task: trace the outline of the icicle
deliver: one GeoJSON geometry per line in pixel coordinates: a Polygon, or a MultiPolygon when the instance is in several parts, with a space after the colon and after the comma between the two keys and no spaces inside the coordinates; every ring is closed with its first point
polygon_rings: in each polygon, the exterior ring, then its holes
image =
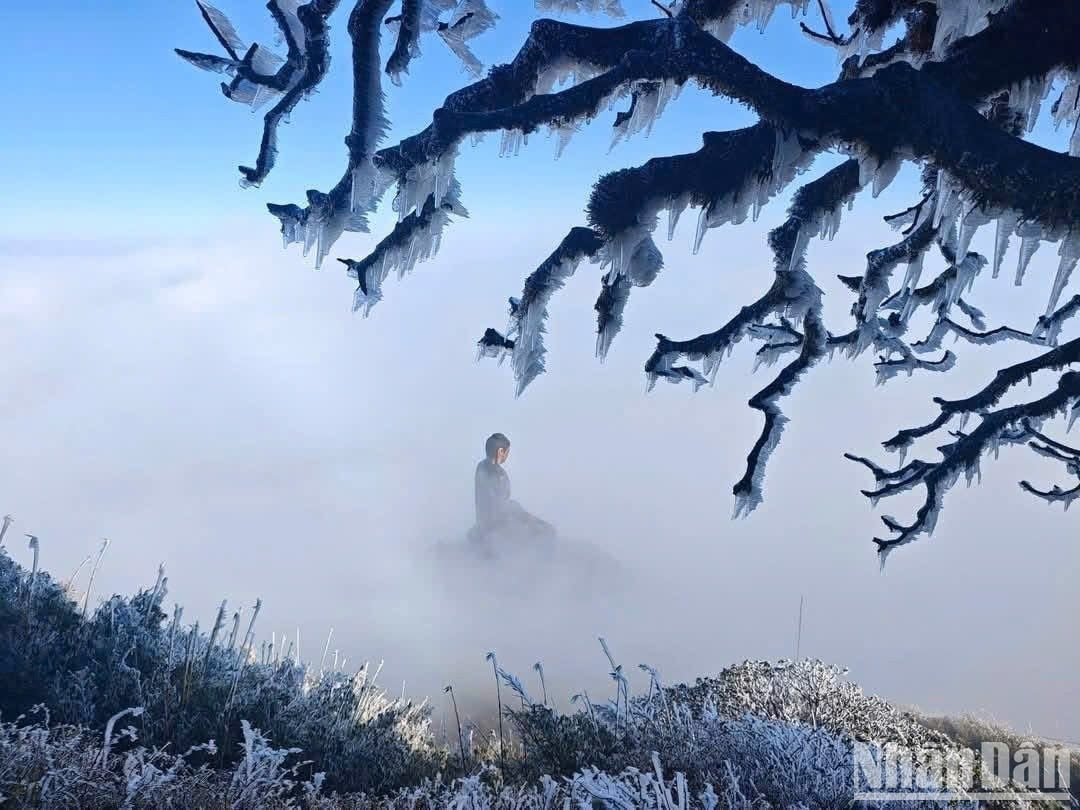
{"type": "Polygon", "coordinates": [[[619,142],[643,131],[648,135],[657,119],[662,113],[667,103],[673,96],[674,83],[666,80],[660,81],[649,80],[637,82],[631,87],[631,110],[614,129],[613,136],[610,148],[614,148],[619,142]]]}
{"type": "Polygon", "coordinates": [[[524,139],[524,135],[522,131],[518,129],[507,129],[502,132],[501,137],[499,153],[499,157],[504,157],[512,153],[515,157],[519,154],[524,139]]]}
{"type": "Polygon", "coordinates": [[[654,281],[663,265],[663,255],[651,237],[646,235],[636,246],[631,253],[626,274],[635,286],[643,287],[648,286],[654,281]]]}
{"type": "Polygon", "coordinates": [[[554,126],[551,130],[554,134],[556,139],[555,158],[557,161],[562,156],[566,148],[574,136],[578,131],[578,126],[572,122],[554,126]]]}
{"type": "Polygon", "coordinates": [[[820,238],[824,240],[832,241],[838,232],[841,225],[842,213],[843,208],[840,206],[823,214],[821,220],[819,231],[820,238]]]}
{"type": "Polygon", "coordinates": [[[1030,132],[1037,122],[1041,108],[1042,103],[1048,95],[1051,85],[1047,76],[1038,76],[1025,79],[1013,87],[1009,93],[1010,107],[1017,111],[1023,118],[1024,132],[1030,132]]]}
{"type": "Polygon", "coordinates": [[[961,221],[959,237],[956,252],[956,263],[962,263],[968,255],[968,249],[974,236],[980,227],[990,222],[991,218],[981,209],[974,206],[961,221]]]}
{"type": "Polygon", "coordinates": [[[1073,130],[1069,145],[1069,154],[1073,156],[1080,156],[1080,73],[1074,71],[1066,74],[1066,84],[1059,98],[1052,108],[1052,118],[1056,130],[1064,123],[1073,125],[1073,130]]]}
{"type": "Polygon", "coordinates": [[[1080,234],[1075,235],[1070,233],[1062,239],[1059,249],[1060,263],[1052,287],[1045,315],[1048,319],[1052,315],[1073,271],[1080,260],[1080,234]]]}
{"type": "Polygon", "coordinates": [[[1019,220],[1019,215],[1013,211],[1005,211],[997,220],[996,227],[992,277],[997,278],[1001,268],[1005,253],[1007,252],[1012,235],[1016,228],[1019,220]]]}
{"type": "Polygon", "coordinates": [[[788,272],[794,272],[797,268],[805,253],[811,235],[805,226],[797,232],[792,249],[787,269],[788,272]]]}
{"type": "Polygon", "coordinates": [[[976,0],[941,0],[937,3],[939,16],[932,48],[932,52],[936,58],[940,58],[951,44],[962,38],[973,35],[986,26],[989,13],[999,10],[1004,4],[1002,0],[992,0],[992,2],[976,2],[976,0]]]}
{"type": "Polygon", "coordinates": [[[1023,223],[1017,228],[1017,232],[1021,237],[1021,241],[1015,282],[1015,286],[1021,286],[1030,261],[1040,245],[1042,234],[1041,228],[1035,223],[1023,223]]]}
{"type": "Polygon", "coordinates": [[[795,175],[800,167],[799,164],[805,160],[804,151],[797,132],[777,129],[775,139],[774,154],[771,169],[771,181],[769,185],[769,190],[778,190],[786,185],[795,175]]]}
{"type": "Polygon", "coordinates": [[[904,162],[897,158],[891,158],[879,164],[875,170],[873,176],[872,197],[877,198],[893,181],[896,177],[904,162]]]}
{"type": "Polygon", "coordinates": [[[933,222],[933,227],[938,228],[942,222],[947,205],[952,191],[952,187],[949,181],[947,172],[943,170],[938,171],[933,222]]]}
{"type": "Polygon", "coordinates": [[[442,155],[437,160],[419,164],[408,170],[399,183],[398,192],[392,204],[392,209],[397,213],[399,222],[412,213],[422,209],[429,197],[433,197],[435,206],[442,206],[454,181],[454,169],[456,157],[456,150],[452,149],[442,155]]]}
{"type": "Polygon", "coordinates": [[[706,231],[708,227],[708,207],[702,207],[699,214],[694,240],[692,250],[693,256],[698,254],[706,231]]]}
{"type": "Polygon", "coordinates": [[[677,224],[682,214],[689,205],[689,197],[684,195],[670,201],[668,205],[668,213],[667,236],[668,241],[672,241],[677,224]]]}
{"type": "Polygon", "coordinates": [[[905,322],[909,319],[914,307],[915,298],[912,294],[916,288],[922,271],[923,265],[924,254],[921,253],[908,263],[904,280],[901,286],[902,293],[905,297],[901,318],[905,322]]]}

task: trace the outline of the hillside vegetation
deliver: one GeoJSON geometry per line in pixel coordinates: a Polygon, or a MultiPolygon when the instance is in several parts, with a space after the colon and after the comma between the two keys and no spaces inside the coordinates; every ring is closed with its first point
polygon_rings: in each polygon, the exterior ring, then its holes
{"type": "MultiPolygon", "coordinates": [[[[455,721],[447,742],[434,734],[428,705],[386,695],[367,668],[347,673],[324,662],[298,662],[290,647],[255,643],[255,617],[227,616],[223,605],[212,628],[184,624],[180,608],[164,613],[165,581],[128,598],[113,596],[90,612],[45,572],[21,568],[0,548],[0,799],[16,807],[335,808],[460,807],[464,808],[635,807],[678,808],[843,807],[853,803],[853,742],[895,743],[939,750],[945,758],[964,756],[965,747],[1006,733],[968,720],[929,720],[863,693],[841,670],[818,661],[743,663],[690,685],[667,686],[648,666],[648,693],[632,695],[623,667],[611,658],[614,699],[576,696],[572,713],[559,713],[546,700],[542,668],[537,667],[538,698],[489,654],[493,699],[502,709],[503,722],[489,731],[455,721]]],[[[963,788],[939,782],[931,792],[963,788]]]]}

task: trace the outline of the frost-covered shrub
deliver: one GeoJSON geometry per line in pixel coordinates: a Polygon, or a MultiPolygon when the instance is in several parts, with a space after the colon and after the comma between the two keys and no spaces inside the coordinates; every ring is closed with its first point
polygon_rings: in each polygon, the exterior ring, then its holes
{"type": "Polygon", "coordinates": [[[865,694],[859,686],[846,680],[846,670],[814,660],[801,660],[797,662],[781,661],[777,663],[750,661],[724,669],[716,678],[699,678],[693,686],[680,685],[667,690],[670,700],[688,705],[697,712],[711,703],[722,717],[736,717],[746,714],[781,721],[806,724],[848,734],[857,740],[898,743],[915,746],[947,742],[945,735],[933,731],[911,714],[903,712],[879,697],[865,694]]]}
{"type": "MultiPolygon", "coordinates": [[[[531,704],[508,712],[523,742],[520,760],[510,766],[534,781],[547,773],[573,779],[597,769],[608,774],[653,772],[657,761],[685,781],[685,795],[702,800],[713,794],[724,807],[843,807],[854,803],[856,742],[889,743],[939,751],[944,761],[970,760],[977,765],[977,756],[911,713],[901,711],[844,679],[845,671],[812,659],[795,662],[748,662],[726,669],[714,678],[698,679],[693,686],[662,687],[654,670],[648,694],[630,698],[620,667],[612,665],[621,698],[603,707],[589,703],[575,715],[560,716],[546,706],[531,704]]],[[[925,789],[928,794],[950,791],[962,796],[967,788],[958,768],[925,789]]],[[[911,807],[919,804],[903,801],[896,806],[911,807]]],[[[928,798],[924,806],[938,806],[928,798]]]]}
{"type": "Polygon", "coordinates": [[[353,675],[338,671],[316,673],[292,660],[255,661],[252,638],[220,633],[221,623],[208,634],[182,624],[179,608],[168,621],[160,606],[166,592],[161,583],[128,599],[113,595],[86,619],[58,584],[42,571],[35,574],[32,600],[29,587],[30,575],[0,550],[0,697],[0,719],[10,720],[38,704],[47,705],[55,723],[101,730],[116,712],[139,706],[138,733],[144,744],[179,751],[193,749],[194,756],[222,768],[245,756],[245,721],[284,747],[301,749],[330,774],[327,785],[344,790],[388,791],[436,774],[445,760],[431,733],[428,707],[388,697],[365,669],[353,675]],[[213,757],[201,747],[209,740],[217,741],[213,757]]]}
{"type": "Polygon", "coordinates": [[[321,772],[306,780],[299,775],[304,763],[297,759],[298,749],[275,749],[264,736],[244,721],[242,755],[231,769],[215,769],[193,761],[216,752],[212,742],[177,754],[138,745],[124,753],[113,753],[119,741],[136,742],[139,734],[132,725],[102,736],[71,725],[54,726],[46,709],[37,707],[28,715],[11,722],[0,722],[0,801],[10,801],[16,806],[48,808],[162,808],[232,808],[248,810],[296,806],[319,796],[324,776],[321,772]]]}
{"type": "MultiPolygon", "coordinates": [[[[930,720],[865,694],[838,669],[818,661],[745,662],[690,685],[665,686],[651,668],[648,692],[637,697],[606,646],[617,694],[608,704],[577,697],[575,711],[565,715],[532,700],[519,680],[488,659],[520,708],[507,709],[507,728],[471,729],[460,745],[444,750],[434,743],[427,707],[387,697],[364,669],[352,676],[339,671],[316,673],[265,648],[257,661],[250,633],[221,632],[224,609],[208,635],[162,613],[163,581],[130,599],[113,596],[88,618],[45,573],[27,574],[0,552],[0,800],[15,806],[58,808],[286,808],[385,810],[444,807],[466,810],[546,810],[559,807],[680,808],[846,807],[855,801],[855,743],[890,743],[936,749],[947,761],[980,764],[972,748],[984,739],[1015,741],[1015,734],[957,721],[930,720]]],[[[935,777],[921,806],[940,806],[933,794],[967,788],[935,777]]],[[[905,810],[919,803],[894,802],[905,810]]]]}

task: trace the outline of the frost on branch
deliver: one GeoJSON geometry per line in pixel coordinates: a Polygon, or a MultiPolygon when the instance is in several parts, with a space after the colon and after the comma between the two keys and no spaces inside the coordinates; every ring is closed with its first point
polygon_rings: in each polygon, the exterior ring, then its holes
{"type": "Polygon", "coordinates": [[[832,237],[837,230],[841,208],[852,200],[865,181],[857,160],[848,160],[800,189],[794,197],[787,222],[770,233],[769,240],[773,251],[775,282],[760,300],[742,310],[719,331],[686,341],[673,341],[658,334],[658,345],[645,367],[651,386],[659,377],[675,383],[689,378],[697,386],[714,380],[720,362],[747,333],[772,339],[766,319],[777,318],[787,348],[799,348],[799,356],[778,374],[774,381],[751,399],[749,405],[763,413],[766,422],[748,457],[746,474],[735,486],[736,514],[746,514],[761,502],[765,463],[778,443],[787,418],[779,408],[779,400],[788,394],[801,376],[825,354],[829,338],[821,321],[821,293],[805,268],[804,256],[809,239],[817,236],[832,237]],[[677,363],[682,358],[702,362],[702,372],[677,363]],[[803,334],[796,331],[791,324],[803,326],[803,334]]]}
{"type": "Polygon", "coordinates": [[[619,0],[535,0],[536,8],[541,11],[548,11],[558,13],[603,13],[615,17],[624,17],[625,13],[619,0]]]}
{"type": "MultiPolygon", "coordinates": [[[[861,459],[848,456],[869,466],[882,486],[863,493],[873,501],[898,494],[919,485],[924,488],[925,497],[912,522],[905,524],[889,516],[881,518],[893,537],[874,539],[881,554],[882,565],[889,551],[934,530],[947,491],[965,474],[969,484],[979,473],[982,456],[992,453],[996,456],[1003,446],[1025,443],[1034,438],[1042,441],[1032,443],[1032,448],[1040,451],[1053,447],[1038,431],[1044,422],[1062,414],[1075,418],[1080,402],[1080,372],[1068,371],[1060,375],[1055,389],[1041,398],[1007,407],[994,408],[1004,395],[1021,381],[1040,371],[1059,370],[1080,361],[1080,337],[1034,359],[1002,370],[990,384],[974,395],[962,400],[935,399],[941,411],[938,417],[924,426],[901,431],[883,445],[888,449],[905,451],[917,438],[933,433],[957,417],[961,420],[960,429],[953,434],[955,440],[937,449],[943,458],[937,462],[915,461],[896,473],[885,475],[881,469],[861,459]],[[976,428],[965,434],[965,421],[974,414],[981,420],[976,428]]],[[[1034,489],[1026,483],[1021,485],[1030,492],[1034,489]]],[[[1067,465],[1072,458],[1062,457],[1067,465]]]]}
{"type": "MultiPolygon", "coordinates": [[[[1080,450],[1051,439],[1036,430],[1031,430],[1031,434],[1034,438],[1029,443],[1030,448],[1041,455],[1064,464],[1066,470],[1071,476],[1080,479],[1080,450]]],[[[1052,503],[1060,502],[1067,511],[1074,499],[1080,496],[1080,481],[1075,486],[1065,489],[1055,484],[1048,490],[1040,490],[1024,479],[1019,485],[1026,491],[1052,503]]],[[[1069,420],[1074,419],[1077,414],[1075,404],[1069,420]]]]}
{"type": "Polygon", "coordinates": [[[428,195],[421,209],[413,211],[401,219],[392,232],[379,243],[374,251],[362,260],[338,259],[347,267],[349,275],[357,280],[358,284],[354,297],[353,309],[367,315],[371,309],[382,297],[382,284],[391,271],[396,271],[399,279],[436,253],[444,230],[451,214],[466,216],[466,212],[459,202],[459,187],[452,179],[448,191],[437,198],[434,194],[428,195]]]}
{"type": "Polygon", "coordinates": [[[240,166],[241,182],[243,186],[258,186],[273,167],[277,152],[277,128],[282,121],[286,121],[298,102],[315,90],[325,76],[329,64],[327,20],[340,0],[315,0],[301,5],[297,0],[270,0],[268,7],[288,51],[284,59],[256,43],[246,46],[224,14],[203,0],[195,0],[205,21],[227,54],[226,58],[176,49],[180,56],[200,68],[226,74],[232,77],[231,82],[220,85],[224,94],[229,99],[258,108],[271,99],[278,99],[264,117],[263,135],[254,167],[240,166]]]}
{"type": "Polygon", "coordinates": [[[480,342],[481,353],[488,356],[501,356],[503,349],[511,351],[511,363],[519,395],[531,381],[543,371],[545,350],[543,340],[548,312],[547,308],[552,296],[571,277],[582,260],[596,255],[601,248],[602,242],[598,234],[591,229],[578,227],[571,230],[556,249],[526,280],[522,296],[518,299],[511,299],[510,323],[505,337],[493,329],[488,329],[480,342]]]}
{"type": "MultiPolygon", "coordinates": [[[[787,219],[769,233],[775,279],[770,287],[717,331],[684,341],[661,336],[646,368],[650,386],[660,379],[700,386],[715,379],[720,361],[745,336],[757,341],[756,368],[779,369],[749,404],[763,414],[763,431],[749,452],[746,475],[735,485],[737,511],[747,511],[761,500],[763,467],[787,420],[779,405],[801,376],[824,357],[875,354],[874,371],[880,382],[919,372],[946,373],[961,361],[947,339],[978,347],[1007,341],[1059,360],[1080,299],[1073,286],[1080,255],[1080,158],[1076,157],[1080,99],[1080,5],[1019,0],[858,0],[846,26],[829,15],[828,4],[793,0],[681,0],[642,4],[632,22],[603,28],[539,18],[513,59],[447,96],[422,130],[386,147],[381,74],[400,82],[429,34],[438,35],[477,77],[479,64],[467,43],[497,22],[482,0],[355,1],[349,17],[354,93],[345,172],[329,192],[308,191],[306,205],[271,205],[287,242],[301,242],[318,264],[343,232],[367,230],[366,218],[392,186],[397,223],[363,258],[342,260],[357,282],[356,307],[364,313],[381,297],[385,278],[433,255],[452,213],[465,214],[453,168],[460,148],[490,132],[500,136],[503,154],[514,154],[536,132],[554,133],[560,152],[578,129],[601,120],[616,142],[649,130],[689,82],[746,106],[760,118],[753,126],[729,132],[705,132],[697,152],[661,157],[600,177],[586,205],[587,228],[576,228],[531,275],[512,307],[506,333],[488,328],[479,344],[479,356],[509,358],[518,394],[545,369],[544,326],[550,299],[586,258],[601,265],[596,351],[602,360],[627,318],[630,292],[651,285],[664,265],[656,234],[663,216],[669,241],[686,209],[698,209],[691,245],[695,253],[709,230],[753,220],[822,155],[841,155],[845,162],[797,190],[787,219]],[[837,235],[843,209],[864,186],[876,198],[908,163],[922,169],[921,199],[887,220],[900,232],[894,245],[870,247],[862,274],[836,273],[855,299],[844,324],[825,323],[819,272],[804,261],[810,239],[837,235]],[[724,44],[736,26],[773,24],[782,5],[791,10],[811,39],[838,50],[838,79],[817,88],[801,88],[761,69],[724,44]],[[1046,286],[1046,308],[1007,325],[992,324],[978,305],[979,279],[1007,273],[1023,284],[1033,255],[1047,255],[1056,244],[1057,270],[1046,286]],[[1025,139],[1046,117],[1065,132],[1068,148],[1058,152],[1025,139]],[[980,231],[992,230],[992,256],[972,250],[980,231]],[[384,69],[379,52],[380,30],[394,38],[384,69]],[[895,26],[903,34],[887,45],[884,39],[895,26]]],[[[199,6],[227,55],[180,54],[198,66],[233,76],[237,100],[254,100],[252,87],[278,94],[288,109],[323,79],[327,21],[338,2],[277,0],[270,5],[289,51],[271,70],[261,48],[247,49],[219,11],[199,6]]],[[[944,462],[908,468],[886,487],[924,483],[935,505],[972,455],[972,434],[955,435],[944,462]]],[[[996,399],[976,408],[997,443],[1032,441],[1012,416],[994,429],[996,399]]],[[[627,9],[612,0],[541,0],[540,9],[617,15],[627,9]]],[[[937,505],[909,527],[889,524],[901,543],[933,527],[937,505]]],[[[944,419],[900,434],[913,439],[937,431],[953,414],[943,405],[944,419]]]]}

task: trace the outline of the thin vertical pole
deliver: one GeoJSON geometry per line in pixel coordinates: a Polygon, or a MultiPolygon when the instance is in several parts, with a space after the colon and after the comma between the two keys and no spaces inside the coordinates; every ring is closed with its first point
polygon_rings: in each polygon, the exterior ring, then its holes
{"type": "Polygon", "coordinates": [[[798,619],[798,624],[795,655],[795,659],[796,663],[800,659],[801,641],[803,619],[804,597],[800,594],[800,601],[798,619]]]}

